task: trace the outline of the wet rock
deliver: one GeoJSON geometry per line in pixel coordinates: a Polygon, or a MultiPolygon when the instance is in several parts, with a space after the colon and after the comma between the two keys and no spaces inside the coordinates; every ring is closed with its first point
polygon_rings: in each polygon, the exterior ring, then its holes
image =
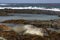
{"type": "Polygon", "coordinates": [[[54,15],[60,15],[60,11],[54,11],[44,10],[40,10],[36,9],[38,10],[32,9],[0,9],[0,12],[12,13],[24,13],[35,14],[43,14],[54,15]]]}
{"type": "Polygon", "coordinates": [[[2,24],[1,26],[0,24],[0,31],[10,31],[11,29],[11,27],[7,26],[2,24]]]}
{"type": "Polygon", "coordinates": [[[20,40],[20,38],[18,34],[16,32],[12,31],[0,31],[0,37],[2,37],[8,40],[20,40]]]}

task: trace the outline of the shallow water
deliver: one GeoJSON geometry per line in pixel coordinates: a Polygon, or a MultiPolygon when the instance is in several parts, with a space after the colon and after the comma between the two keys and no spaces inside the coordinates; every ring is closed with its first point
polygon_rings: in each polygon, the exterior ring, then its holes
{"type": "Polygon", "coordinates": [[[0,16],[0,22],[7,20],[15,20],[19,19],[32,20],[49,20],[60,19],[60,17],[59,17],[56,15],[52,15],[40,14],[15,14],[11,13],[7,15],[13,15],[11,16],[0,16]]]}
{"type": "Polygon", "coordinates": [[[9,27],[14,27],[19,26],[20,27],[25,25],[23,24],[19,24],[7,23],[0,23],[0,25],[5,25],[9,27]]]}

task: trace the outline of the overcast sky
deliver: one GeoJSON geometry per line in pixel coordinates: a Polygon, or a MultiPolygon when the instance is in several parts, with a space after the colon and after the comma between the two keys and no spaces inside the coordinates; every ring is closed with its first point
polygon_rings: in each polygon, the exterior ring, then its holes
{"type": "Polygon", "coordinates": [[[60,0],[0,0],[0,3],[60,3],[60,0]]]}

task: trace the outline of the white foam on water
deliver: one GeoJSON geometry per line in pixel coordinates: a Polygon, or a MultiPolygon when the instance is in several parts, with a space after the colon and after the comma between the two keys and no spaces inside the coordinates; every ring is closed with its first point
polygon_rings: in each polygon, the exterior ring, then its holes
{"type": "Polygon", "coordinates": [[[41,10],[45,10],[56,11],[60,11],[60,9],[58,8],[50,8],[52,9],[48,8],[40,7],[34,7],[30,6],[28,7],[0,7],[0,9],[30,9],[41,10]]]}

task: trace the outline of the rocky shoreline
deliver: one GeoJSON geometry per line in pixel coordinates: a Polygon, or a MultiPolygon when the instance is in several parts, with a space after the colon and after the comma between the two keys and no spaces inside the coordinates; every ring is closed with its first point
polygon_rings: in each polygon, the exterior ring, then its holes
{"type": "Polygon", "coordinates": [[[46,27],[44,26],[49,27],[56,28],[60,28],[59,25],[60,27],[60,19],[56,20],[37,20],[31,21],[33,20],[27,20],[22,19],[18,20],[7,20],[0,23],[7,23],[20,24],[29,24],[34,25],[38,27],[46,27]]]}
{"type": "MultiPolygon", "coordinates": [[[[46,31],[49,32],[49,36],[39,37],[41,36],[26,34],[28,35],[20,35],[16,32],[12,30],[13,31],[9,31],[10,29],[10,27],[2,24],[1,26],[0,24],[0,37],[2,37],[8,40],[60,40],[60,33],[54,32],[56,31],[52,32],[50,29],[50,31],[46,31]],[[4,30],[5,30],[5,31],[4,32],[4,30]],[[8,31],[7,32],[7,30],[8,30],[8,31]]],[[[0,23],[7,23],[20,24],[28,24],[33,25],[39,28],[49,28],[60,29],[60,19],[56,20],[35,20],[31,21],[33,20],[27,20],[22,19],[18,20],[7,20],[0,23]]],[[[14,9],[16,10],[8,9],[0,9],[0,14],[1,12],[0,16],[9,16],[8,13],[24,13],[37,14],[43,14],[52,15],[56,15],[60,16],[60,12],[54,11],[40,10],[34,10],[24,9],[20,10],[14,9]],[[5,14],[2,14],[3,13],[5,14]]]]}
{"type": "Polygon", "coordinates": [[[0,15],[4,15],[3,16],[8,14],[9,13],[17,13],[22,14],[20,13],[26,14],[24,13],[33,14],[43,14],[52,15],[56,15],[60,16],[60,11],[55,11],[45,10],[41,10],[35,9],[37,10],[33,9],[0,9],[0,15]],[[5,14],[2,14],[3,13],[5,14]]]}
{"type": "MultiPolygon", "coordinates": [[[[60,37],[60,33],[57,33],[57,32],[52,32],[52,31],[49,31],[49,36],[44,36],[44,37],[41,37],[36,35],[30,35],[30,34],[27,34],[27,35],[20,35],[14,31],[6,31],[6,30],[9,30],[10,29],[9,26],[7,26],[2,24],[2,25],[0,25],[0,29],[2,29],[2,30],[0,30],[0,37],[2,37],[8,40],[49,40],[50,39],[50,40],[60,40],[59,36],[60,37]],[[8,29],[7,29],[8,28],[8,29]],[[5,31],[4,31],[5,30],[5,31]]],[[[60,24],[59,24],[60,23],[59,20],[55,20],[55,21],[51,20],[50,21],[40,21],[40,20],[39,21],[36,21],[36,20],[35,21],[27,21],[27,20],[23,20],[23,19],[22,20],[8,20],[8,21],[5,21],[1,23],[16,23],[16,24],[27,24],[25,22],[28,22],[30,24],[34,25],[36,26],[39,27],[39,28],[42,27],[42,28],[45,28],[46,27],[46,28],[49,27],[49,26],[53,28],[60,27],[60,24]],[[53,22],[51,23],[51,22],[53,22]],[[35,23],[37,23],[35,24],[35,23]],[[19,23],[18,23],[19,22],[19,23]],[[31,23],[30,23],[31,22],[31,23]],[[33,23],[33,24],[32,23],[33,23]],[[38,23],[38,24],[37,24],[38,23]],[[38,26],[39,25],[39,26],[38,26]]]]}

